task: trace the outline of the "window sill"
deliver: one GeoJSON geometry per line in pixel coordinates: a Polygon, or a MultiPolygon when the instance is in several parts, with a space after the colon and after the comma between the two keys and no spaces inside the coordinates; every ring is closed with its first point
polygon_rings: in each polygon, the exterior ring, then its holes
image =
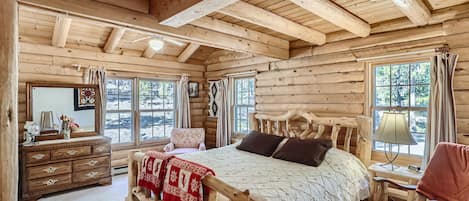
{"type": "Polygon", "coordinates": [[[140,142],[142,143],[138,145],[132,144],[117,144],[111,145],[112,147],[112,151],[117,151],[133,149],[144,148],[155,146],[163,146],[169,143],[171,141],[168,139],[164,139],[166,140],[161,140],[155,141],[157,140],[152,141],[140,142]]]}

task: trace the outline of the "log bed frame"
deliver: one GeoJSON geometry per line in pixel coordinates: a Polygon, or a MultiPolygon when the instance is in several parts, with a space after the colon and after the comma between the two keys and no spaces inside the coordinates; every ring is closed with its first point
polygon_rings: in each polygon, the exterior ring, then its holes
{"type": "MultiPolygon", "coordinates": [[[[329,133],[329,137],[333,142],[333,146],[351,153],[358,157],[366,166],[370,163],[371,154],[370,118],[362,116],[353,118],[349,117],[319,117],[313,113],[304,111],[288,111],[287,113],[280,115],[259,114],[253,113],[250,114],[250,129],[270,134],[288,137],[307,138],[325,138],[329,133]],[[354,144],[356,149],[351,149],[354,144]],[[339,136],[345,136],[340,139],[339,136]]],[[[137,186],[137,178],[140,166],[140,162],[144,156],[144,153],[139,151],[133,151],[128,154],[129,160],[128,168],[129,170],[128,176],[129,180],[127,201],[155,201],[160,200],[159,196],[152,196],[150,192],[137,186]]],[[[217,201],[216,194],[221,194],[230,200],[235,201],[252,201],[253,199],[249,197],[249,190],[242,191],[225,183],[214,176],[208,176],[203,179],[203,184],[207,187],[214,189],[207,195],[205,195],[205,200],[212,201],[217,201]]]]}

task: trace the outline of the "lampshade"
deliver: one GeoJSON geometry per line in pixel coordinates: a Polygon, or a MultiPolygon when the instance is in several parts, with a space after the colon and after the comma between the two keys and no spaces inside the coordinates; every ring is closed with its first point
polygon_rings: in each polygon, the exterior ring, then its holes
{"type": "Polygon", "coordinates": [[[380,124],[378,128],[375,132],[374,138],[376,141],[380,141],[386,143],[394,144],[409,145],[415,145],[417,144],[415,140],[409,131],[409,127],[404,113],[397,113],[385,112],[381,120],[380,124]]]}
{"type": "Polygon", "coordinates": [[[155,51],[158,51],[162,49],[164,45],[164,41],[161,41],[163,40],[156,38],[152,38],[154,39],[149,40],[149,42],[148,42],[150,47],[155,51]]]}

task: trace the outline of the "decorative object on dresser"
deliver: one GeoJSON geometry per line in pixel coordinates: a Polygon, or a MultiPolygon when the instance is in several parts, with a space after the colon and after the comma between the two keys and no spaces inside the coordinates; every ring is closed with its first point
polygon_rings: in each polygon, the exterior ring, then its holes
{"type": "Polygon", "coordinates": [[[112,183],[111,172],[111,151],[110,138],[101,136],[86,137],[74,138],[70,140],[50,140],[37,142],[36,144],[23,144],[20,148],[21,156],[20,160],[21,166],[21,182],[22,196],[24,201],[35,200],[46,194],[71,189],[88,185],[95,184],[107,185],[112,183]]]}
{"type": "Polygon", "coordinates": [[[385,112],[382,118],[378,128],[375,132],[374,139],[377,141],[383,142],[387,144],[384,149],[386,158],[388,161],[388,163],[382,165],[390,165],[390,169],[394,170],[395,167],[393,163],[399,155],[400,149],[400,145],[415,145],[417,144],[415,140],[409,131],[409,127],[404,113],[390,112],[385,112]],[[395,154],[393,150],[393,145],[398,145],[397,151],[395,154]]]}

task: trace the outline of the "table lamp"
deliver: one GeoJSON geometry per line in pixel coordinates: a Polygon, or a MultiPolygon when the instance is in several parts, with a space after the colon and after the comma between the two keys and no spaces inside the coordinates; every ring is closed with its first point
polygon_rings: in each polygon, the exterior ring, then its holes
{"type": "Polygon", "coordinates": [[[385,143],[384,148],[385,155],[388,162],[386,165],[390,164],[392,170],[394,171],[394,167],[393,163],[397,158],[400,152],[400,145],[415,145],[417,144],[415,140],[409,131],[409,127],[404,113],[390,112],[384,112],[380,123],[378,128],[375,132],[374,136],[374,140],[379,141],[385,143]],[[398,147],[396,154],[392,150],[392,146],[397,143],[398,147]]]}

